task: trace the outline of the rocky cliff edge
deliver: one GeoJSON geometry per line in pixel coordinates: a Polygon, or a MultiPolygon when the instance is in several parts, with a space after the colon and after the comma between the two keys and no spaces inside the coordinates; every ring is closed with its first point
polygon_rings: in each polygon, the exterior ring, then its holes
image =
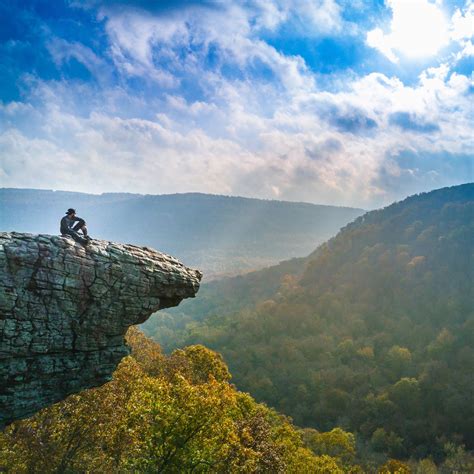
{"type": "Polygon", "coordinates": [[[0,233],[0,428],[15,420],[29,416],[46,406],[84,389],[100,385],[108,381],[120,360],[130,352],[123,338],[129,326],[142,323],[156,310],[178,305],[183,298],[194,297],[199,288],[201,272],[186,267],[172,257],[148,248],[94,240],[86,248],[67,237],[13,233],[0,233]]]}

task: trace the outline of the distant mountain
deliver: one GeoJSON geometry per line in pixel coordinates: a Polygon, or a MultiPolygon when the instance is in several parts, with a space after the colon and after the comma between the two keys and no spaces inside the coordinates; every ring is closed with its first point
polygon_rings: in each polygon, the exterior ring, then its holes
{"type": "Polygon", "coordinates": [[[68,207],[75,207],[80,217],[86,218],[92,237],[150,246],[178,257],[188,265],[197,267],[205,273],[205,280],[217,275],[233,274],[264,267],[292,257],[304,256],[350,221],[364,212],[360,209],[223,196],[193,193],[166,195],[142,195],[121,193],[97,195],[60,191],[0,188],[0,230],[40,233],[59,233],[59,221],[68,207]]]}
{"type": "Polygon", "coordinates": [[[297,424],[324,429],[341,426],[355,432],[373,448],[391,456],[441,457],[445,443],[465,444],[468,449],[474,449],[474,380],[471,373],[474,362],[474,184],[466,184],[414,196],[383,209],[367,213],[348,225],[309,257],[288,263],[287,271],[281,266],[203,286],[201,295],[184,307],[187,324],[179,332],[168,331],[168,348],[181,344],[202,343],[222,353],[229,364],[237,386],[293,417],[297,424]]]}

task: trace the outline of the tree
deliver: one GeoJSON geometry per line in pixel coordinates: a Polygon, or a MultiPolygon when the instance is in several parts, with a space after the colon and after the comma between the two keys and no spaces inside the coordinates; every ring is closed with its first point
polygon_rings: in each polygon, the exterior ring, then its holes
{"type": "Polygon", "coordinates": [[[384,465],[379,468],[378,473],[381,474],[411,474],[411,470],[408,465],[400,461],[393,459],[391,459],[384,464],[384,465]]]}
{"type": "Polygon", "coordinates": [[[398,378],[405,373],[412,359],[411,352],[407,348],[396,345],[391,347],[387,353],[386,358],[386,362],[387,366],[390,370],[393,375],[398,378]]]}
{"type": "Polygon", "coordinates": [[[317,455],[328,455],[334,458],[340,459],[343,463],[348,464],[353,463],[356,453],[355,436],[351,433],[345,431],[340,428],[335,428],[328,432],[321,432],[311,429],[307,429],[303,431],[306,445],[317,455]]]}
{"type": "Polygon", "coordinates": [[[390,399],[406,414],[414,414],[419,408],[421,395],[421,391],[418,380],[415,378],[407,378],[405,377],[396,382],[389,390],[390,399]]]}
{"type": "Polygon", "coordinates": [[[221,355],[201,345],[194,345],[179,349],[174,351],[168,361],[168,366],[173,370],[178,370],[185,376],[192,379],[193,383],[206,383],[212,376],[216,381],[228,382],[231,378],[230,373],[221,355]]]}
{"type": "Polygon", "coordinates": [[[373,447],[376,451],[382,452],[390,456],[399,456],[403,454],[403,447],[402,438],[398,437],[393,431],[388,432],[383,428],[377,428],[374,432],[371,439],[371,443],[373,447]]]}

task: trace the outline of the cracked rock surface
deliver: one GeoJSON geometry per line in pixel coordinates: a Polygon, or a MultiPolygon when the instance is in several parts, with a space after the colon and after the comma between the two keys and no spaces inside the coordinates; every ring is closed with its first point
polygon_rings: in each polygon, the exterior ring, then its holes
{"type": "Polygon", "coordinates": [[[66,237],[17,233],[0,233],[0,428],[15,420],[29,416],[46,406],[84,389],[100,385],[108,381],[120,360],[130,352],[123,338],[129,326],[142,323],[156,310],[178,305],[183,298],[194,297],[199,288],[200,272],[186,267],[174,258],[148,248],[95,240],[86,248],[66,237]]]}

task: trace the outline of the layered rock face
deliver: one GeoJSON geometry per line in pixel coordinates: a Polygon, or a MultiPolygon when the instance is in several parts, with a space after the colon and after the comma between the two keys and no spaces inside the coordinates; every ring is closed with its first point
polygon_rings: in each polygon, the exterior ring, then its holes
{"type": "Polygon", "coordinates": [[[130,352],[124,341],[124,336],[129,326],[144,322],[152,313],[160,309],[178,305],[182,299],[194,296],[198,290],[201,273],[186,267],[174,258],[151,249],[102,241],[92,241],[87,248],[66,237],[12,233],[0,233],[0,428],[15,420],[29,416],[44,407],[81,390],[100,385],[109,380],[118,362],[130,352]]]}

